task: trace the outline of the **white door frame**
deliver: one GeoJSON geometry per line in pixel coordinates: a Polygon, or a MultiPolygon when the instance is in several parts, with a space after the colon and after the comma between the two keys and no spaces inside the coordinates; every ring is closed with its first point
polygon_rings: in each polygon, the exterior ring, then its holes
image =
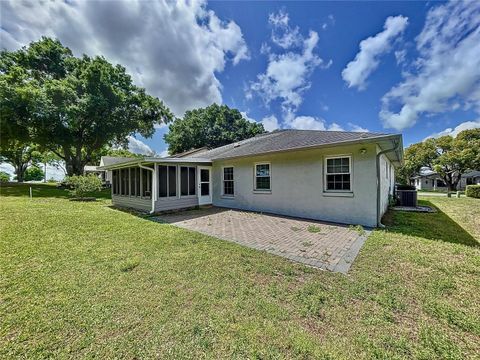
{"type": "Polygon", "coordinates": [[[197,176],[198,195],[199,205],[205,205],[212,204],[212,167],[210,166],[198,166],[197,169],[198,169],[197,176]],[[208,188],[209,190],[208,195],[203,195],[202,197],[202,183],[205,184],[206,182],[202,182],[201,177],[201,170],[208,170],[209,177],[209,181],[208,181],[209,186],[208,188]]]}

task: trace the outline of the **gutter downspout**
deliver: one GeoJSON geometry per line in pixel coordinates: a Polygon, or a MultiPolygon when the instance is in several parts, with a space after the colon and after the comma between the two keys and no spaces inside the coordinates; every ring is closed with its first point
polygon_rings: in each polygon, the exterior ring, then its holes
{"type": "Polygon", "coordinates": [[[396,142],[394,147],[392,148],[381,151],[376,155],[376,166],[377,188],[376,210],[377,223],[377,226],[381,228],[386,228],[384,227],[386,226],[381,223],[380,214],[380,193],[381,189],[380,178],[380,156],[387,153],[392,152],[397,150],[400,143],[401,142],[396,142]]]}
{"type": "Polygon", "coordinates": [[[154,185],[154,181],[153,181],[155,177],[155,170],[151,168],[144,166],[139,163],[139,165],[138,163],[139,168],[151,171],[152,173],[152,177],[151,188],[152,186],[151,197],[152,202],[151,205],[151,211],[148,213],[153,214],[155,211],[155,202],[154,185]]]}

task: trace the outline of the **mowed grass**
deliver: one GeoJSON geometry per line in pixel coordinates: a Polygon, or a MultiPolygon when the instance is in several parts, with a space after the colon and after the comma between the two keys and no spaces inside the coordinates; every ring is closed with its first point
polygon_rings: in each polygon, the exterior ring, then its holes
{"type": "Polygon", "coordinates": [[[480,200],[465,198],[429,198],[428,202],[440,209],[436,214],[392,213],[386,217],[387,229],[373,231],[347,276],[309,268],[278,257],[169,225],[152,222],[147,218],[113,209],[109,199],[85,203],[68,201],[64,192],[45,185],[35,185],[34,199],[28,199],[28,186],[1,186],[0,208],[0,358],[237,358],[368,359],[373,358],[396,359],[453,359],[478,358],[480,351],[480,262],[479,234],[480,200]]]}

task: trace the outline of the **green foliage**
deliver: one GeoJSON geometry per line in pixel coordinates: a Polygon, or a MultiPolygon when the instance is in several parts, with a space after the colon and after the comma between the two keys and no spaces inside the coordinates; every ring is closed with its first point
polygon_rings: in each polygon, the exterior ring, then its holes
{"type": "Polygon", "coordinates": [[[10,180],[10,174],[6,172],[2,171],[0,171],[0,182],[9,182],[10,180]]]}
{"type": "Polygon", "coordinates": [[[373,230],[347,276],[301,265],[284,258],[177,227],[152,221],[110,208],[111,200],[83,203],[66,201],[66,192],[47,184],[1,184],[0,261],[2,296],[9,304],[0,307],[4,343],[0,347],[0,358],[84,358],[87,348],[89,357],[104,358],[170,358],[400,359],[477,359],[478,355],[480,284],[478,280],[480,260],[478,244],[470,243],[474,238],[480,241],[480,208],[472,198],[449,199],[445,197],[428,197],[440,211],[431,214],[392,212],[393,225],[385,230],[373,230]],[[33,188],[33,200],[29,200],[29,187],[33,188]]]}
{"type": "Polygon", "coordinates": [[[445,136],[438,138],[431,138],[419,143],[414,144],[405,149],[404,155],[405,165],[397,171],[397,177],[401,183],[408,183],[411,176],[419,172],[422,167],[427,167],[437,172],[452,191],[456,190],[461,175],[468,170],[480,168],[480,129],[463,130],[454,138],[450,136],[445,136]]]}
{"type": "Polygon", "coordinates": [[[169,125],[169,132],[165,134],[164,138],[169,147],[170,154],[175,154],[194,149],[203,147],[212,148],[228,144],[252,137],[265,132],[262,124],[251,122],[245,119],[237,109],[232,109],[225,105],[212,104],[208,107],[187,111],[182,119],[177,119],[169,125]]]}
{"type": "Polygon", "coordinates": [[[106,153],[105,155],[115,157],[120,157],[135,158],[139,158],[143,157],[143,155],[130,152],[129,150],[123,149],[114,149],[110,148],[106,153]]]}
{"type": "Polygon", "coordinates": [[[83,198],[88,195],[92,195],[96,192],[102,190],[102,182],[100,178],[92,174],[93,175],[82,175],[78,176],[78,175],[71,176],[66,178],[65,182],[67,186],[71,188],[71,190],[67,190],[71,193],[71,195],[77,198],[83,198]]]}
{"type": "Polygon", "coordinates": [[[311,233],[319,233],[321,230],[321,228],[317,226],[313,225],[310,225],[307,227],[307,231],[311,233]]]}
{"type": "Polygon", "coordinates": [[[480,185],[467,185],[466,188],[465,194],[467,197],[478,198],[480,199],[480,185]]]}
{"type": "Polygon", "coordinates": [[[32,166],[26,169],[24,176],[24,181],[40,181],[44,179],[44,173],[39,167],[35,166],[32,166]]]}
{"type": "Polygon", "coordinates": [[[30,143],[26,143],[20,140],[8,139],[4,144],[3,137],[0,147],[0,161],[5,162],[13,166],[17,181],[22,183],[24,180],[25,173],[28,167],[32,165],[36,165],[40,160],[41,153],[38,150],[37,146],[30,143]]]}
{"type": "Polygon", "coordinates": [[[151,136],[155,130],[154,125],[169,121],[172,117],[170,110],[158,99],[146,94],[145,90],[134,85],[132,79],[121,65],[112,65],[103,57],[91,57],[84,55],[79,58],[73,56],[72,52],[58,41],[44,37],[39,41],[14,52],[4,51],[0,54],[0,98],[2,138],[25,141],[29,140],[53,152],[65,161],[68,175],[81,174],[84,167],[98,151],[107,145],[126,145],[128,141],[127,137],[135,132],[147,137],[151,136]]]}

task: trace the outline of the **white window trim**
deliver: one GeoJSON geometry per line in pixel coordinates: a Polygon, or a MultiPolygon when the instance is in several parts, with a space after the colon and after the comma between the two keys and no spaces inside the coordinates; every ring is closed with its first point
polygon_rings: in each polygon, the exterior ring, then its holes
{"type": "Polygon", "coordinates": [[[230,198],[234,198],[235,196],[236,191],[235,186],[235,170],[234,166],[233,166],[225,165],[227,166],[222,166],[222,177],[221,192],[221,196],[223,197],[230,198]],[[225,182],[224,175],[224,169],[227,168],[232,168],[233,170],[233,178],[234,192],[232,195],[228,194],[225,194],[224,189],[224,180],[225,182]]]}
{"type": "MultiPolygon", "coordinates": [[[[271,193],[272,189],[272,169],[271,162],[256,162],[255,164],[254,162],[253,181],[253,189],[254,193],[271,193]],[[257,165],[269,165],[269,172],[270,184],[270,188],[268,189],[257,189],[256,186],[256,178],[257,180],[256,169],[257,165]]],[[[265,176],[259,176],[262,177],[267,177],[265,176]]]]}
{"type": "MultiPolygon", "coordinates": [[[[324,159],[324,192],[327,193],[341,193],[345,194],[349,193],[353,193],[353,174],[352,159],[352,155],[350,154],[343,154],[339,155],[335,155],[327,156],[324,159]],[[331,190],[327,189],[328,184],[327,181],[327,175],[334,175],[339,173],[335,173],[331,174],[327,173],[327,161],[331,159],[337,159],[339,158],[348,158],[349,160],[349,165],[350,185],[350,190],[334,190],[336,189],[331,190]]],[[[347,173],[343,173],[341,174],[345,174],[347,173]]]]}

